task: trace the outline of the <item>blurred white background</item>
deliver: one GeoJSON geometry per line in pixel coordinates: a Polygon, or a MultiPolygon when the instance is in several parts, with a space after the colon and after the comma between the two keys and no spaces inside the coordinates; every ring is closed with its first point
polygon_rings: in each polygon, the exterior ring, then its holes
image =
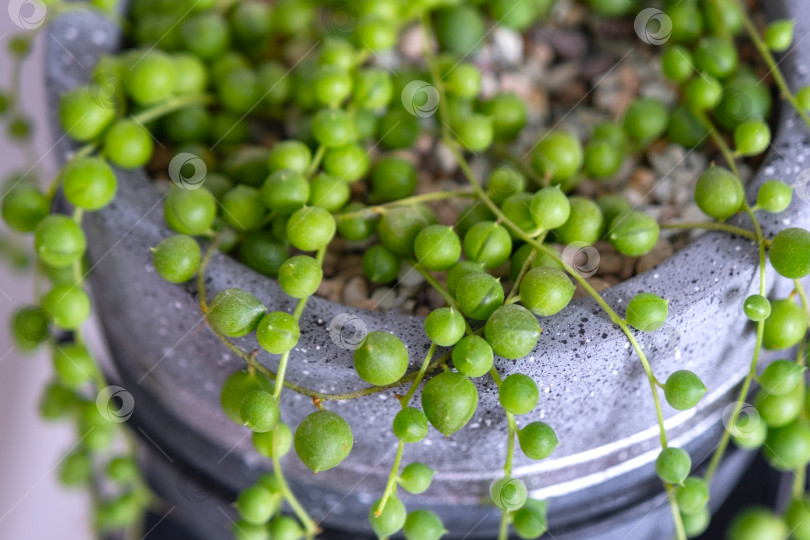
{"type": "MultiPolygon", "coordinates": [[[[9,334],[9,316],[20,304],[31,303],[33,299],[33,286],[31,276],[13,272],[4,264],[0,264],[0,539],[33,540],[55,539],[74,540],[93,538],[88,527],[87,501],[82,491],[68,491],[58,486],[57,477],[60,461],[75,442],[74,431],[70,425],[45,423],[37,416],[37,404],[40,393],[51,372],[50,359],[45,351],[30,356],[15,349],[9,334]]],[[[47,182],[55,171],[54,158],[50,150],[52,142],[46,125],[42,62],[47,29],[42,28],[33,55],[27,60],[23,73],[23,93],[20,106],[34,118],[36,129],[33,153],[40,161],[36,169],[40,182],[47,182]]],[[[0,132],[0,181],[4,181],[15,171],[26,172],[31,166],[18,146],[8,138],[4,128],[0,132]]],[[[12,34],[25,31],[13,24],[4,7],[0,12],[0,89],[6,90],[9,81],[11,64],[7,50],[12,34]]]]}

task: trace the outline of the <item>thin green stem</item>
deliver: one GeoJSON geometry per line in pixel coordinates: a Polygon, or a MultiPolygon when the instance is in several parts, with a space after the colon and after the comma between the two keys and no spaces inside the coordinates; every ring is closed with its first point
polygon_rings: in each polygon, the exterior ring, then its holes
{"type": "MultiPolygon", "coordinates": [[[[481,201],[489,207],[498,220],[509,228],[520,238],[544,253],[560,264],[588,293],[606,313],[614,324],[618,325],[627,337],[640,360],[648,379],[655,407],[660,436],[660,441],[663,448],[667,447],[667,438],[660,398],[657,388],[658,382],[655,377],[646,356],[626,322],[616,313],[590,284],[573,268],[563,260],[556,251],[544,245],[529,235],[507,217],[485,192],[453,140],[448,140],[447,144],[454,155],[459,166],[481,201]]],[[[679,512],[672,512],[678,539],[682,540],[686,538],[679,512]]],[[[677,509],[677,502],[672,496],[669,503],[677,509]]]]}
{"type": "Polygon", "coordinates": [[[753,232],[743,228],[718,222],[680,222],[676,223],[664,223],[659,226],[663,229],[682,229],[686,230],[691,229],[698,229],[718,231],[723,231],[754,240],[756,240],[756,234],[753,232]]]}
{"type": "Polygon", "coordinates": [[[313,158],[309,166],[305,172],[305,177],[312,177],[318,169],[322,161],[326,151],[326,147],[323,145],[319,145],[313,158]]]}
{"type": "Polygon", "coordinates": [[[445,90],[438,61],[431,48],[433,33],[429,11],[426,10],[422,16],[421,21],[422,30],[424,35],[424,45],[423,54],[428,67],[435,87],[438,93],[438,105],[439,115],[441,122],[441,131],[443,138],[450,138],[450,119],[445,90]]]}
{"type": "Polygon", "coordinates": [[[754,23],[748,14],[746,7],[738,0],[734,0],[742,18],[744,26],[752,41],[769,69],[769,73],[773,75],[774,80],[782,95],[799,115],[808,127],[810,127],[810,118],[807,113],[801,106],[793,93],[789,87],[770,50],[760,35],[754,23]]]}
{"type": "Polygon", "coordinates": [[[378,517],[382,514],[389,498],[396,493],[396,483],[404,449],[404,442],[399,440],[398,444],[395,459],[388,478],[385,489],[375,512],[375,516],[378,517]]]}
{"type": "MultiPolygon", "coordinates": [[[[281,392],[284,386],[285,375],[291,352],[286,350],[282,355],[280,360],[276,377],[276,382],[274,390],[274,396],[277,400],[280,398],[281,392]]],[[[304,310],[309,297],[300,298],[292,316],[298,322],[304,310]]],[[[326,245],[317,251],[316,260],[319,266],[322,266],[326,251],[326,245]]]]}
{"type": "Polygon", "coordinates": [[[142,123],[147,123],[189,105],[206,104],[212,102],[212,97],[207,94],[194,94],[196,95],[181,96],[170,98],[163,102],[151,108],[140,112],[132,116],[133,120],[142,123]]]}
{"type": "MultiPolygon", "coordinates": [[[[517,429],[517,425],[513,414],[505,410],[508,428],[507,443],[507,452],[504,467],[504,476],[511,477],[513,470],[513,465],[515,449],[515,441],[517,429]]],[[[508,540],[508,536],[510,520],[510,514],[507,510],[502,510],[499,528],[498,540],[508,540]]],[[[490,376],[499,389],[503,381],[494,365],[489,372],[490,376]]]]}
{"type": "Polygon", "coordinates": [[[387,209],[395,207],[411,205],[423,202],[455,198],[461,198],[474,197],[474,194],[469,190],[460,189],[450,191],[432,192],[413,196],[351,212],[333,214],[336,220],[341,220],[368,217],[384,213],[387,209]]]}
{"type": "Polygon", "coordinates": [[[533,181],[537,186],[546,187],[550,184],[549,179],[541,176],[524,160],[520,156],[516,155],[503,144],[496,144],[494,150],[496,155],[508,161],[527,177],[533,181]]]}
{"type": "Polygon", "coordinates": [[[793,494],[794,498],[801,498],[804,494],[805,490],[806,478],[806,467],[799,467],[794,473],[793,490],[793,494]]]}
{"type": "Polygon", "coordinates": [[[432,343],[424,359],[420,368],[412,382],[411,386],[406,394],[400,398],[400,403],[403,408],[407,407],[411,399],[421,382],[431,363],[431,361],[436,349],[436,343],[432,343]]]}
{"type": "MultiPolygon", "coordinates": [[[[384,492],[375,512],[375,516],[380,516],[383,512],[389,498],[396,493],[396,482],[398,475],[404,448],[404,442],[400,440],[398,444],[396,455],[384,492]]],[[[419,371],[413,381],[407,393],[399,399],[400,404],[403,409],[407,407],[414,393],[419,386],[430,363],[436,348],[435,343],[432,343],[423,361],[419,371]]]]}
{"type": "Polygon", "coordinates": [[[283,474],[278,453],[277,445],[280,438],[278,430],[274,434],[274,442],[271,456],[274,474],[280,492],[300,521],[301,521],[308,536],[312,536],[318,533],[318,529],[317,525],[299,502],[289,487],[283,474]]]}

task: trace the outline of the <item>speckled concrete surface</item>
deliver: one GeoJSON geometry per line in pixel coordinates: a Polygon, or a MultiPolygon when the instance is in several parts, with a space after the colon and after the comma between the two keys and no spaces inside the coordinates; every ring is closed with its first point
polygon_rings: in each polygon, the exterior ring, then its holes
{"type": "MultiPolygon", "coordinates": [[[[227,375],[241,367],[241,361],[221,346],[205,327],[198,310],[195,286],[168,286],[152,271],[148,248],[170,234],[162,222],[162,198],[141,171],[119,175],[119,196],[106,210],[86,217],[96,307],[101,315],[126,388],[136,397],[136,421],[162,451],[183,464],[204,470],[210,482],[235,491],[269,464],[252,451],[246,431],[229,423],[218,407],[218,388],[227,375]]],[[[552,458],[538,464],[518,456],[514,474],[526,480],[536,497],[552,497],[551,522],[561,528],[619,510],[654,516],[632,538],[663,538],[669,525],[652,466],[658,447],[658,433],[647,380],[625,337],[590,299],[575,301],[564,313],[540,321],[544,331],[534,353],[518,361],[497,360],[503,375],[519,371],[531,375],[542,389],[539,409],[519,419],[522,423],[541,418],[554,426],[562,443],[552,458]]],[[[752,241],[709,233],[654,269],[603,293],[621,315],[627,300],[640,291],[653,291],[671,300],[669,324],[656,333],[639,336],[659,379],[678,369],[693,369],[710,389],[696,410],[681,413],[664,408],[672,443],[690,448],[696,461],[711,452],[732,392],[747,370],[753,343],[751,328],[741,315],[742,300],[755,288],[756,250],[752,241]]],[[[479,506],[491,481],[502,474],[506,428],[493,384],[479,380],[480,405],[469,426],[448,439],[433,431],[424,443],[406,448],[405,461],[425,461],[438,471],[432,488],[417,501],[440,510],[449,529],[460,537],[479,522],[471,536],[490,537],[498,515],[489,505],[479,506]]],[[[327,405],[347,419],[357,433],[353,453],[340,467],[314,476],[292,455],[285,458],[285,469],[313,514],[332,526],[365,529],[367,506],[381,493],[396,443],[389,425],[398,407],[392,391],[360,400],[327,405]]],[[[352,369],[351,351],[337,346],[330,336],[329,323],[342,312],[360,320],[368,330],[392,330],[409,345],[414,369],[428,346],[422,319],[394,314],[371,313],[315,299],[303,314],[301,346],[293,351],[287,378],[324,392],[345,391],[365,386],[352,369]]],[[[71,57],[90,67],[100,51],[116,48],[116,32],[96,19],[79,13],[60,18],[51,28],[68,51],[51,45],[47,72],[52,110],[59,92],[86,81],[89,75],[71,57]]],[[[764,167],[747,189],[752,198],[759,184],[775,174],[790,184],[810,154],[807,132],[790,111],[783,111],[773,148],[764,167]]],[[[274,282],[256,274],[226,256],[216,255],[206,278],[209,295],[232,285],[250,290],[270,308],[291,311],[293,304],[274,282]]],[[[810,206],[798,198],[784,215],[762,218],[767,233],[787,224],[810,227],[810,206]]],[[[288,391],[284,398],[284,420],[294,425],[313,408],[306,398],[288,391]]],[[[807,59],[793,53],[781,64],[795,84],[810,81],[807,59]]],[[[810,33],[810,8],[800,0],[785,0],[797,22],[797,36],[810,33]]],[[[768,289],[783,295],[791,288],[784,279],[777,289],[769,271],[768,289]]],[[[273,369],[278,358],[262,352],[259,359],[273,369]]],[[[208,515],[213,528],[228,524],[222,517],[208,515]]],[[[63,159],[73,147],[64,140],[59,145],[63,159]]],[[[241,344],[248,349],[256,348],[255,341],[244,339],[241,344]]]]}

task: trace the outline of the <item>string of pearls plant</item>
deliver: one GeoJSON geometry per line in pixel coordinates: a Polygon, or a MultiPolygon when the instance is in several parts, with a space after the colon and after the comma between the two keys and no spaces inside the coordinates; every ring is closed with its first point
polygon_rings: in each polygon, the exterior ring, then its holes
{"type": "MultiPolygon", "coordinates": [[[[674,111],[655,98],[635,98],[619,121],[606,119],[584,143],[562,128],[541,134],[525,160],[510,147],[527,125],[527,108],[516,94],[504,92],[482,99],[482,73],[467,57],[488,39],[488,24],[525,32],[549,16],[555,1],[364,0],[349,4],[298,1],[134,0],[120,22],[132,47],[98,61],[89,83],[62,95],[58,117],[67,136],[83,145],[44,191],[30,175],[13,181],[2,197],[2,215],[10,230],[33,234],[37,270],[36,304],[19,309],[12,322],[17,345],[30,351],[44,344],[53,349],[54,378],[42,397],[42,415],[50,419],[69,417],[77,423],[79,439],[60,470],[66,485],[89,485],[96,501],[96,530],[138,529],[144,510],[157,503],[137,470],[131,441],[118,416],[97,405],[114,393],[84,342],[81,329],[92,309],[85,285],[83,214],[102,209],[116,197],[116,169],[144,168],[154,159],[153,134],[170,143],[174,154],[192,154],[211,172],[201,179],[179,166],[164,206],[166,225],[176,233],[152,247],[155,271],[170,284],[197,280],[199,305],[213,333],[246,364],[221,387],[221,407],[229,419],[251,431],[255,450],[272,461],[273,469],[239,494],[234,536],[241,540],[315,538],[320,528],[286,483],[281,460],[291,452],[316,474],[337,466],[351,453],[355,432],[328,404],[392,390],[399,398],[389,415],[398,446],[385,489],[369,510],[370,527],[380,539],[402,532],[408,540],[436,540],[446,533],[440,517],[429,509],[407,509],[397,492],[419,494],[429,489],[434,472],[428,464],[407,461],[407,446],[423,441],[431,427],[450,438],[470,421],[478,404],[477,378],[493,379],[508,429],[503,477],[490,486],[491,501],[501,512],[499,537],[540,538],[547,530],[547,502],[530,498],[525,482],[512,476],[515,451],[537,461],[551,456],[559,442],[551,424],[520,419],[539,405],[540,393],[533,378],[519,373],[500,377],[500,358],[519,362],[536,347],[542,335],[537,316],[553,316],[571,303],[577,283],[627,338],[646,374],[660,430],[661,451],[654,465],[667,493],[677,539],[698,536],[709,526],[709,486],[731,440],[742,448],[761,448],[774,468],[795,473],[795,499],[782,515],[760,507],[740,514],[729,530],[731,540],[810,540],[810,501],[803,491],[810,444],[805,378],[809,305],[800,279],[810,274],[810,231],[789,227],[766,239],[756,215],[781,212],[791,204],[792,188],[778,179],[763,184],[754,203],[746,200],[736,161],[761,155],[770,145],[770,91],[740,62],[736,44],[748,36],[782,96],[810,128],[810,86],[791,91],[772,53],[786,51],[794,40],[791,20],[772,21],[761,34],[740,0],[668,0],[655,15],[670,26],[665,39],[645,28],[646,43],[661,45],[660,68],[679,90],[680,106],[674,111]],[[590,245],[605,237],[619,254],[634,258],[651,251],[662,228],[715,230],[752,239],[759,249],[759,293],[747,298],[739,313],[756,323],[756,342],[729,426],[701,477],[694,472],[688,452],[669,444],[661,398],[678,411],[694,408],[707,390],[697,373],[680,369],[659,380],[636,336],[664,326],[669,302],[651,290],[632,297],[623,316],[606,302],[557,245],[590,245]],[[371,331],[352,354],[358,379],[367,385],[346,394],[326,394],[286,380],[292,350],[302,338],[298,320],[322,282],[324,259],[335,237],[366,244],[362,272],[373,283],[393,283],[406,262],[446,301],[425,318],[425,331],[432,343],[416,370],[408,373],[409,349],[395,333],[371,331]],[[627,155],[640,153],[663,137],[687,147],[714,145],[726,166],[712,165],[699,177],[693,197],[710,222],[660,224],[619,196],[594,200],[574,193],[583,177],[611,180],[627,155]],[[205,269],[216,250],[235,254],[246,266],[275,279],[297,303],[293,312],[271,311],[249,292],[236,288],[217,291],[209,303],[205,269]],[[413,147],[423,132],[432,132],[454,159],[466,185],[455,190],[416,194],[417,167],[394,152],[413,147]],[[423,59],[392,74],[374,60],[397,44],[401,29],[421,28],[423,59]],[[294,391],[311,398],[315,409],[294,429],[282,421],[281,393],[294,391]],[[512,164],[479,179],[467,159],[471,154],[508,155],[512,164]],[[471,199],[457,224],[440,224],[430,202],[471,199]],[[768,263],[796,288],[789,298],[766,298],[765,268],[768,263]],[[290,138],[265,145],[255,138],[256,126],[280,120],[295,128],[290,138]],[[747,430],[741,410],[755,380],[760,384],[754,405],[764,421],[747,430]],[[774,361],[758,376],[759,351],[796,348],[796,358],[774,361]],[[231,339],[254,335],[262,351],[244,351],[231,339]],[[749,216],[752,231],[725,223],[739,212],[749,216]],[[71,216],[53,212],[57,195],[74,209],[71,216]],[[495,272],[508,262],[511,272],[508,292],[495,272]],[[744,116],[734,107],[740,92],[752,105],[744,116]],[[369,154],[379,147],[385,151],[373,165],[369,154]],[[327,19],[348,24],[317,25],[327,19]],[[112,480],[113,491],[98,488],[112,480]]],[[[15,72],[0,102],[10,133],[29,148],[30,127],[18,105],[21,62],[30,52],[33,31],[10,40],[15,72]]],[[[623,17],[641,11],[641,1],[587,0],[597,17],[623,17]]],[[[95,1],[90,4],[41,3],[49,16],[67,9],[88,8],[111,13],[116,2],[95,1]]],[[[3,253],[25,262],[14,240],[4,238],[3,253]]]]}

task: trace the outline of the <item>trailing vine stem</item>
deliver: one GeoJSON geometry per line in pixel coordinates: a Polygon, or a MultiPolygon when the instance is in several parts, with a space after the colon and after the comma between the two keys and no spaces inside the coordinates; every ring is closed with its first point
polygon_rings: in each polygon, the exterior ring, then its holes
{"type": "MultiPolygon", "coordinates": [[[[284,477],[280,462],[278,447],[280,435],[277,425],[274,429],[274,434],[270,457],[273,464],[273,472],[280,492],[304,526],[307,538],[314,538],[318,531],[318,526],[303,507],[289,487],[284,477]]],[[[289,357],[289,352],[283,354],[280,361],[278,375],[269,376],[270,371],[265,369],[258,361],[253,354],[246,353],[224,336],[212,328],[211,329],[215,336],[247,363],[249,368],[259,371],[276,382],[274,390],[274,396],[277,401],[284,385],[284,375],[289,357]]],[[[204,317],[209,310],[205,285],[205,271],[214,253],[220,244],[222,237],[218,235],[212,240],[201,261],[197,278],[199,304],[204,317]]],[[[306,304],[307,297],[299,300],[292,317],[298,321],[306,304]]],[[[322,264],[326,247],[318,251],[317,258],[318,263],[322,264]]]]}
{"type": "MultiPolygon", "coordinates": [[[[385,489],[375,512],[375,516],[378,517],[382,514],[390,497],[396,493],[396,483],[399,473],[405,443],[401,439],[398,443],[395,459],[387,481],[385,489]]],[[[407,408],[414,393],[419,386],[435,352],[436,348],[436,344],[432,342],[423,360],[419,371],[413,380],[407,393],[399,399],[400,404],[403,409],[407,408]]]]}
{"type": "Polygon", "coordinates": [[[454,198],[471,198],[475,196],[472,191],[465,189],[459,189],[457,190],[433,192],[416,195],[390,202],[369,207],[354,211],[342,213],[337,213],[333,214],[334,218],[339,221],[350,219],[367,217],[384,213],[387,209],[395,207],[411,205],[423,202],[454,198]]]}
{"type": "MultiPolygon", "coordinates": [[[[754,350],[748,372],[740,389],[733,412],[729,420],[730,428],[725,429],[720,441],[712,456],[705,474],[705,480],[710,483],[716,472],[728,446],[735,425],[744,405],[744,400],[748,395],[752,382],[756,376],[758,362],[763,340],[765,320],[757,322],[754,350]]],[[[759,294],[765,297],[766,291],[765,273],[766,265],[766,242],[759,221],[750,205],[744,200],[743,209],[751,220],[754,227],[754,240],[758,243],[759,266],[759,294]]],[[[736,165],[734,154],[709,117],[701,111],[697,116],[708,130],[710,135],[734,174],[740,179],[739,171],[736,165]]]]}
{"type": "MultiPolygon", "coordinates": [[[[668,444],[662,409],[657,388],[658,383],[644,352],[626,322],[616,313],[590,284],[574,269],[560,257],[556,250],[548,248],[527,233],[508,218],[486,193],[460,150],[459,145],[449,129],[449,113],[446,107],[444,89],[437,61],[430,48],[431,24],[429,17],[424,16],[421,21],[426,38],[424,51],[426,60],[429,66],[434,85],[439,95],[439,111],[442,124],[443,139],[478,198],[491,210],[498,220],[512,230],[515,235],[556,261],[580,284],[608,315],[612,322],[624,332],[639,357],[649,382],[653,398],[660,435],[661,448],[666,448],[668,444]]],[[[678,540],[685,540],[686,536],[677,501],[670,485],[664,481],[665,490],[667,494],[678,540]]]]}
{"type": "MultiPolygon", "coordinates": [[[[515,449],[515,440],[517,429],[515,418],[513,413],[505,411],[507,422],[507,452],[504,467],[504,476],[511,477],[513,470],[513,461],[515,449]]],[[[498,540],[508,540],[509,533],[510,515],[507,510],[501,510],[498,540]]],[[[500,389],[503,380],[494,365],[489,372],[490,376],[495,384],[500,389]]]]}
{"type": "MultiPolygon", "coordinates": [[[[274,396],[277,401],[280,397],[281,392],[284,385],[285,375],[291,352],[288,350],[282,354],[279,364],[276,378],[276,382],[274,390],[274,396]]],[[[299,322],[309,297],[304,297],[299,300],[295,309],[292,315],[296,322],[299,322]]],[[[327,247],[326,245],[318,250],[315,258],[320,268],[322,266],[327,247]]]]}
{"type": "MultiPolygon", "coordinates": [[[[500,221],[515,233],[519,237],[560,264],[588,293],[606,313],[612,322],[620,328],[625,334],[639,358],[646,374],[650,385],[656,412],[660,435],[660,441],[662,448],[666,448],[668,444],[660,398],[656,387],[660,384],[655,377],[646,355],[627,324],[607,303],[591,285],[579,273],[560,257],[556,250],[548,247],[530,236],[507,217],[485,192],[453,140],[446,140],[447,145],[456,158],[462,171],[478,195],[481,201],[485,203],[500,221]]],[[[670,485],[664,482],[672,511],[677,537],[682,540],[686,538],[681,517],[678,508],[678,504],[670,485]]]]}
{"type": "Polygon", "coordinates": [[[769,73],[773,75],[774,80],[781,93],[783,98],[787,101],[810,129],[810,117],[798,102],[795,95],[791,90],[786,81],[778,65],[766,43],[765,43],[745,7],[740,0],[734,0],[746,31],[751,39],[754,45],[769,69],[769,73]]]}
{"type": "MultiPolygon", "coordinates": [[[[142,501],[139,507],[139,512],[142,518],[134,520],[133,524],[128,529],[127,538],[139,538],[146,514],[147,508],[159,499],[148,486],[140,471],[137,471],[133,483],[133,490],[142,501]]],[[[90,377],[99,393],[110,385],[99,365],[95,365],[90,377]]],[[[93,504],[97,506],[104,500],[98,484],[98,473],[94,470],[91,474],[90,487],[93,504]]],[[[73,287],[84,287],[85,276],[82,272],[82,266],[81,259],[73,262],[71,269],[74,282],[73,287]]],[[[131,458],[135,460],[135,447],[134,436],[128,429],[119,429],[126,443],[128,453],[131,458]]],[[[76,208],[71,217],[80,227],[84,214],[84,209],[76,208]]],[[[73,339],[76,344],[81,345],[85,342],[81,329],[77,328],[74,332],[73,339]]],[[[105,537],[100,530],[95,530],[99,539],[105,537]]],[[[89,435],[89,430],[83,437],[89,435]]]]}
{"type": "MultiPolygon", "coordinates": [[[[659,226],[664,229],[698,229],[716,231],[722,231],[726,232],[754,240],[756,240],[756,233],[743,228],[718,222],[674,222],[672,223],[664,223],[659,226]]],[[[766,241],[766,245],[770,243],[766,241]]]]}

